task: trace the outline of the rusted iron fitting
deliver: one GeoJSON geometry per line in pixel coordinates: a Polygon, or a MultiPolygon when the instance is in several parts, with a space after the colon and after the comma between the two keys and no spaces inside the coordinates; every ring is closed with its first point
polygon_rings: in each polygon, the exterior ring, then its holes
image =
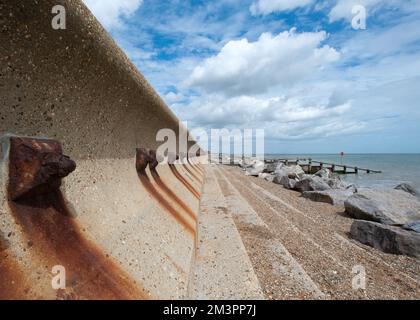
{"type": "Polygon", "coordinates": [[[9,162],[9,185],[8,190],[10,199],[16,201],[21,199],[34,197],[43,194],[54,192],[60,188],[62,179],[68,175],[76,169],[76,163],[66,155],[63,155],[61,144],[57,141],[48,139],[44,139],[20,137],[10,137],[9,162]]]}
{"type": "Polygon", "coordinates": [[[141,173],[145,172],[148,164],[151,171],[155,170],[159,163],[156,156],[156,151],[144,148],[137,148],[136,151],[136,170],[141,173]]]}

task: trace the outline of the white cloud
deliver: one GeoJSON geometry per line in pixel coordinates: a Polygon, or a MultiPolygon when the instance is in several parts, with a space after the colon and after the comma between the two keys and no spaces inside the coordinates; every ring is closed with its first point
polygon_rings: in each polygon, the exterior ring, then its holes
{"type": "Polygon", "coordinates": [[[368,29],[363,32],[357,32],[354,36],[344,43],[342,51],[343,55],[348,58],[368,59],[374,57],[381,57],[388,56],[400,53],[403,51],[411,51],[407,49],[415,45],[420,39],[420,30],[417,20],[413,21],[409,20],[409,21],[398,24],[380,32],[374,29],[368,29]]]}
{"type": "Polygon", "coordinates": [[[163,96],[166,103],[171,104],[178,102],[184,99],[186,97],[181,93],[170,92],[163,96]]]}
{"type": "Polygon", "coordinates": [[[312,3],[312,0],[259,0],[251,5],[250,10],[253,15],[267,15],[276,12],[287,11],[306,6],[312,3]]]}
{"type": "MultiPolygon", "coordinates": [[[[349,115],[352,107],[350,101],[337,106],[330,106],[326,103],[321,103],[315,99],[311,101],[307,101],[303,98],[296,96],[287,98],[283,96],[277,97],[257,98],[253,96],[240,96],[227,99],[219,95],[215,94],[198,97],[192,101],[189,105],[175,104],[171,106],[183,121],[187,121],[195,127],[214,128],[264,128],[268,137],[287,139],[296,139],[312,135],[308,132],[316,132],[319,137],[349,133],[349,131],[341,130],[335,131],[340,122],[343,128],[348,121],[340,121],[341,117],[349,115]],[[328,126],[329,122],[336,125],[328,126]]],[[[352,129],[356,127],[357,121],[353,121],[352,129]]]]}
{"type": "Polygon", "coordinates": [[[217,55],[207,59],[200,65],[196,67],[184,85],[191,87],[199,87],[208,92],[216,92],[223,93],[228,96],[265,93],[270,88],[277,86],[290,87],[295,83],[310,77],[314,72],[328,66],[339,59],[340,55],[335,49],[327,45],[321,45],[328,35],[324,32],[308,33],[296,33],[294,29],[275,35],[264,32],[256,42],[250,42],[246,39],[228,42],[217,55]]]}
{"type": "Polygon", "coordinates": [[[127,18],[131,16],[142,4],[144,0],[83,0],[88,8],[90,9],[95,16],[107,30],[114,28],[118,28],[122,26],[122,18],[127,18]]]}
{"type": "MultiPolygon", "coordinates": [[[[420,62],[417,52],[402,54],[391,50],[392,55],[366,61],[362,64],[348,65],[354,58],[359,50],[367,56],[379,56],[374,44],[372,49],[369,43],[375,40],[365,33],[366,37],[361,38],[356,42],[361,46],[347,51],[343,56],[345,68],[339,65],[327,70],[316,70],[310,79],[298,81],[294,87],[281,90],[277,87],[264,94],[255,95],[251,93],[227,97],[221,92],[204,93],[200,96],[192,99],[191,103],[175,103],[172,107],[179,116],[193,125],[215,128],[265,128],[266,137],[278,141],[301,141],[315,139],[323,139],[350,135],[357,136],[358,141],[363,142],[363,136],[382,134],[386,132],[401,134],[399,124],[414,121],[420,117],[418,105],[420,91],[414,88],[419,87],[420,75],[420,62]],[[282,92],[288,95],[281,96],[282,92]]],[[[417,38],[413,35],[409,37],[411,44],[417,38]]],[[[343,47],[348,48],[353,40],[349,40],[343,47]]],[[[395,33],[389,31],[390,38],[395,33]]],[[[385,43],[386,39],[381,39],[380,43],[385,43]]],[[[392,39],[387,39],[390,44],[392,39]]]]}
{"type": "Polygon", "coordinates": [[[420,63],[418,46],[420,39],[418,20],[420,9],[420,0],[381,0],[263,1],[253,0],[255,14],[266,15],[272,12],[289,11],[299,8],[325,15],[314,23],[309,16],[300,14],[290,21],[313,32],[299,33],[294,30],[277,34],[278,30],[288,30],[290,23],[289,19],[280,20],[275,16],[258,19],[251,17],[248,8],[233,0],[211,1],[191,11],[190,2],[176,0],[164,2],[151,1],[148,10],[139,10],[136,14],[138,21],[126,20],[137,9],[120,5],[133,2],[115,0],[113,9],[107,8],[104,1],[85,0],[102,22],[113,29],[113,34],[129,56],[180,118],[188,121],[190,128],[197,126],[209,128],[263,128],[269,141],[279,143],[270,151],[325,152],[340,150],[360,152],[369,151],[385,152],[394,150],[419,151],[418,134],[420,90],[420,63]],[[360,32],[349,31],[350,23],[342,29],[335,29],[330,39],[325,32],[319,32],[328,22],[328,13],[331,21],[352,19],[351,8],[353,4],[364,4],[368,10],[367,30],[360,32]],[[215,5],[226,14],[226,5],[237,8],[226,18],[219,18],[215,5]],[[162,41],[154,42],[157,34],[171,41],[162,45],[162,41]],[[393,148],[388,146],[390,136],[397,142],[393,148]],[[162,59],[160,52],[171,59],[162,59]],[[180,5],[184,10],[172,10],[180,5]],[[400,143],[407,148],[399,148],[400,143]]]}

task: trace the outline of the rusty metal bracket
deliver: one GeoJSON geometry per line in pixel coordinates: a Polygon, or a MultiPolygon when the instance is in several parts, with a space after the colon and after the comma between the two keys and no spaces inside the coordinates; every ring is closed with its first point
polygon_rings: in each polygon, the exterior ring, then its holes
{"type": "Polygon", "coordinates": [[[136,168],[137,172],[142,174],[146,172],[145,171],[147,167],[148,164],[150,169],[151,170],[155,170],[159,163],[157,160],[156,153],[154,150],[152,150],[144,148],[137,148],[136,151],[136,168]]]}
{"type": "Polygon", "coordinates": [[[60,188],[62,179],[68,175],[76,169],[76,163],[62,152],[62,148],[59,142],[54,140],[22,137],[10,137],[9,165],[9,183],[8,190],[10,199],[14,201],[56,191],[60,188]]]}

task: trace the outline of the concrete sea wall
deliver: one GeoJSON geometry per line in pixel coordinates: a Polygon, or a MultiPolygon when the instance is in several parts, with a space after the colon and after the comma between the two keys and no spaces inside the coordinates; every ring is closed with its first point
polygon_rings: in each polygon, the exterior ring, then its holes
{"type": "Polygon", "coordinates": [[[116,299],[181,298],[186,296],[196,237],[196,217],[198,213],[204,168],[194,158],[186,165],[158,165],[154,173],[148,168],[141,175],[136,170],[136,148],[157,149],[156,134],[161,128],[169,128],[178,133],[178,120],[80,0],[4,0],[0,4],[0,134],[26,137],[52,139],[60,143],[63,153],[75,161],[77,168],[64,179],[59,193],[18,202],[10,199],[9,189],[11,161],[10,136],[5,136],[2,142],[0,224],[0,298],[81,299],[116,299]],[[51,25],[53,15],[50,9],[58,3],[66,7],[66,30],[54,30],[51,25]],[[54,279],[53,266],[64,266],[66,274],[66,290],[56,290],[51,283],[54,279]]]}

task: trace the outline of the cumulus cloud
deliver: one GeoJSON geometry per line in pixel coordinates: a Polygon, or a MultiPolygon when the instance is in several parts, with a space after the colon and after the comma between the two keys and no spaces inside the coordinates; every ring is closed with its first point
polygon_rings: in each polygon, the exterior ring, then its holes
{"type": "Polygon", "coordinates": [[[321,45],[328,35],[324,31],[312,33],[298,33],[293,29],[276,35],[269,33],[263,33],[256,42],[250,42],[246,39],[228,42],[217,55],[207,59],[200,65],[196,67],[184,85],[191,87],[198,87],[209,93],[218,92],[230,96],[246,94],[260,94],[266,92],[270,87],[280,86],[288,87],[311,76],[316,71],[326,67],[339,59],[340,55],[337,50],[327,45],[321,45]]]}
{"type": "Polygon", "coordinates": [[[122,26],[122,19],[130,17],[142,4],[144,0],[84,0],[86,5],[92,12],[95,16],[107,30],[114,28],[118,28],[122,26]]]}
{"type": "Polygon", "coordinates": [[[109,6],[106,0],[84,0],[105,26],[112,31],[114,37],[180,119],[188,121],[189,127],[222,128],[252,128],[265,129],[267,145],[272,143],[271,152],[332,152],[344,150],[355,152],[418,152],[420,90],[419,27],[420,0],[345,0],[323,1],[296,0],[292,1],[264,0],[253,0],[252,13],[261,17],[256,18],[249,14],[249,6],[234,0],[199,2],[173,0],[145,2],[148,10],[137,10],[135,19],[128,19],[143,1],[112,1],[109,6]],[[350,10],[354,4],[366,6],[368,14],[367,29],[362,32],[349,31],[350,23],[337,24],[331,29],[328,22],[349,21],[354,17],[350,10]],[[279,30],[288,30],[294,26],[305,28],[308,33],[299,33],[293,29],[279,34],[279,30]],[[331,36],[321,31],[330,28],[331,36]],[[282,11],[282,16],[268,14],[282,11]]]}
{"type": "Polygon", "coordinates": [[[287,11],[306,6],[312,3],[312,0],[258,0],[251,5],[250,10],[253,15],[267,15],[276,12],[287,11]]]}
{"type": "Polygon", "coordinates": [[[212,128],[262,128],[267,129],[268,136],[276,137],[280,134],[283,139],[295,139],[303,135],[303,127],[307,128],[311,128],[311,132],[318,128],[317,133],[319,137],[324,136],[342,134],[348,132],[341,130],[333,132],[337,127],[340,118],[348,114],[351,108],[351,102],[349,101],[339,105],[331,105],[317,101],[306,101],[299,96],[291,97],[279,96],[271,97],[239,96],[226,99],[225,97],[216,94],[198,97],[192,101],[189,105],[178,105],[174,104],[172,107],[183,120],[187,121],[197,127],[212,128]],[[329,122],[337,124],[334,126],[327,126],[329,122]],[[282,127],[282,132],[277,131],[282,127]],[[327,129],[331,127],[331,131],[327,129]]]}
{"type": "Polygon", "coordinates": [[[163,97],[166,103],[171,104],[178,102],[186,98],[185,97],[182,93],[177,93],[170,91],[172,92],[169,92],[163,97]]]}

